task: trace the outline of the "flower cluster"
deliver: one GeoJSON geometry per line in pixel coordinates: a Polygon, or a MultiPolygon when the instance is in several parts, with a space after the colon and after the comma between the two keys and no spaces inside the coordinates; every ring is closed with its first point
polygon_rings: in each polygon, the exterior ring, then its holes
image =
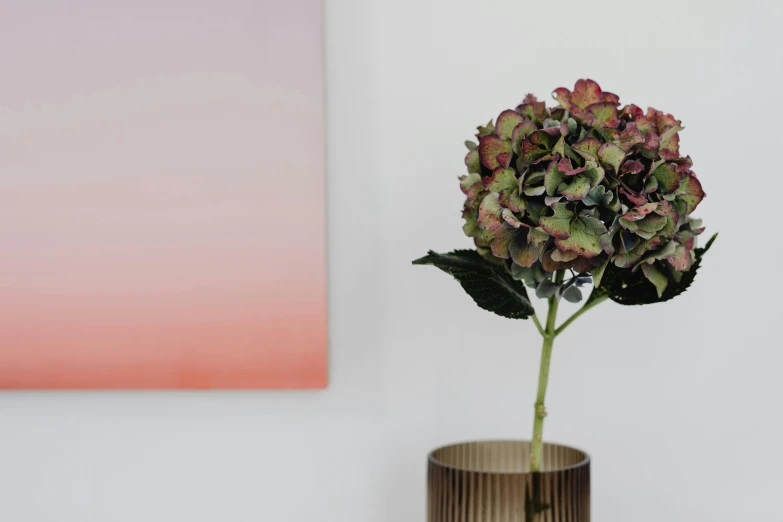
{"type": "MultiPolygon", "coordinates": [[[[559,87],[553,94],[560,106],[549,108],[529,94],[516,109],[503,111],[496,120],[478,128],[478,143],[466,142],[469,151],[465,159],[468,173],[459,179],[466,198],[463,212],[465,233],[474,239],[478,253],[487,261],[504,265],[513,277],[537,288],[539,296],[574,289],[592,277],[597,288],[606,270],[640,272],[661,297],[669,284],[677,284],[694,263],[696,238],[703,230],[700,221],[690,217],[705,195],[689,158],[679,153],[680,120],[651,108],[645,112],[633,103],[620,107],[618,96],[602,90],[593,80],[579,80],[572,91],[559,87]],[[575,276],[564,285],[552,283],[552,273],[570,269],[575,276]]],[[[582,294],[572,290],[562,295],[577,301],[582,294]]]]}

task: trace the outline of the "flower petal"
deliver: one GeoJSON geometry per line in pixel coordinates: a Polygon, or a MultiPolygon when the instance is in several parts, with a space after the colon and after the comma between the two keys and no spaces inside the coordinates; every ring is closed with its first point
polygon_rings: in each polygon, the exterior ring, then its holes
{"type": "Polygon", "coordinates": [[[597,154],[602,165],[607,166],[611,166],[614,170],[615,173],[619,173],[621,164],[625,158],[625,154],[620,147],[612,143],[605,143],[599,147],[597,154]]]}
{"type": "Polygon", "coordinates": [[[511,139],[514,128],[526,119],[523,116],[514,110],[505,110],[498,117],[495,126],[495,134],[502,139],[507,140],[511,139]]]}
{"type": "Polygon", "coordinates": [[[540,217],[540,225],[543,230],[553,237],[563,239],[568,238],[570,234],[570,223],[574,216],[573,212],[567,208],[567,203],[556,203],[553,208],[555,215],[540,217]]]}
{"type": "Polygon", "coordinates": [[[662,297],[663,293],[668,285],[668,278],[655,264],[642,264],[642,271],[644,275],[655,287],[659,298],[662,297]]]}
{"type": "Polygon", "coordinates": [[[491,193],[484,198],[479,206],[478,223],[480,228],[484,230],[494,231],[500,228],[503,224],[501,217],[502,208],[499,202],[499,194],[495,193],[491,193]]]}
{"type": "Polygon", "coordinates": [[[581,79],[576,82],[573,92],[570,95],[570,100],[571,104],[583,109],[592,104],[597,103],[602,101],[602,92],[600,86],[595,81],[588,79],[581,79]]]}
{"type": "MultiPolygon", "coordinates": [[[[481,162],[488,169],[493,170],[501,166],[498,157],[502,155],[508,155],[510,160],[511,146],[510,142],[494,136],[482,136],[479,141],[478,149],[481,162]]],[[[502,166],[509,166],[507,164],[502,166]]]]}

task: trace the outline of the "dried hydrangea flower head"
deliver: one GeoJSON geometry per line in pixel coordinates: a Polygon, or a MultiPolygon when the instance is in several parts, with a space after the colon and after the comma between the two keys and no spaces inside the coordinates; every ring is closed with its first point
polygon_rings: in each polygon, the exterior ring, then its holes
{"type": "MultiPolygon", "coordinates": [[[[645,112],[633,103],[620,107],[618,95],[603,91],[593,80],[578,80],[573,90],[558,88],[553,93],[560,106],[549,108],[529,94],[516,109],[502,111],[496,120],[478,128],[477,143],[469,141],[465,162],[468,173],[460,178],[460,186],[466,197],[463,212],[465,233],[474,240],[478,253],[488,261],[506,266],[513,277],[535,287],[540,297],[556,292],[576,302],[582,297],[578,287],[592,278],[599,287],[604,276],[624,269],[645,278],[659,299],[677,294],[684,275],[696,262],[696,237],[704,230],[699,221],[690,217],[705,195],[690,158],[679,153],[679,133],[684,127],[671,115],[650,108],[645,112]],[[560,269],[575,275],[556,286],[551,275],[560,269]]],[[[638,277],[627,282],[641,283],[638,277]]]]}

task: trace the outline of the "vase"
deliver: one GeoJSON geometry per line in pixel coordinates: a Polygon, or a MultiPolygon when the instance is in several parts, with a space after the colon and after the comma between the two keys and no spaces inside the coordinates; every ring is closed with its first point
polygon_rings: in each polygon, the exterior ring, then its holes
{"type": "Polygon", "coordinates": [[[438,448],[430,453],[428,461],[428,522],[590,522],[590,460],[587,454],[577,449],[556,444],[544,444],[541,472],[530,473],[530,441],[479,441],[454,444],[438,448]]]}

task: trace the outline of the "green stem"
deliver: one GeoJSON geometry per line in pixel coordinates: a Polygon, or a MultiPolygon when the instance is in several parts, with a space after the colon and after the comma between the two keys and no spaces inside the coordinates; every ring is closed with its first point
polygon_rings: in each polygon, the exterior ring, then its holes
{"type": "Polygon", "coordinates": [[[545,336],[545,331],[542,326],[536,314],[533,314],[532,319],[539,332],[542,336],[545,336]]]}
{"type": "MultiPolygon", "coordinates": [[[[548,311],[546,325],[543,335],[544,339],[543,344],[539,375],[538,388],[534,412],[534,419],[533,436],[531,444],[530,467],[531,472],[539,472],[541,467],[543,443],[543,423],[546,416],[545,399],[548,381],[552,350],[555,335],[555,325],[558,306],[558,301],[553,294],[548,300],[548,311]]],[[[564,280],[564,272],[560,271],[555,274],[555,283],[559,285],[564,280]]]]}
{"type": "MultiPolygon", "coordinates": [[[[555,327],[558,305],[558,301],[554,295],[548,298],[548,313],[545,327],[542,327],[537,317],[533,314],[533,320],[543,339],[542,353],[540,365],[538,387],[534,413],[533,437],[531,442],[530,471],[534,473],[540,472],[542,463],[543,445],[543,423],[547,414],[545,402],[554,339],[580,316],[607,299],[606,295],[599,297],[582,307],[570,317],[559,327],[555,327]]],[[[555,272],[555,284],[560,285],[564,280],[564,271],[555,272]]]]}
{"type": "Polygon", "coordinates": [[[570,317],[559,327],[555,330],[554,335],[556,336],[566,329],[570,324],[587,311],[608,299],[608,295],[604,295],[597,298],[591,302],[585,305],[576,312],[570,317]]]}

